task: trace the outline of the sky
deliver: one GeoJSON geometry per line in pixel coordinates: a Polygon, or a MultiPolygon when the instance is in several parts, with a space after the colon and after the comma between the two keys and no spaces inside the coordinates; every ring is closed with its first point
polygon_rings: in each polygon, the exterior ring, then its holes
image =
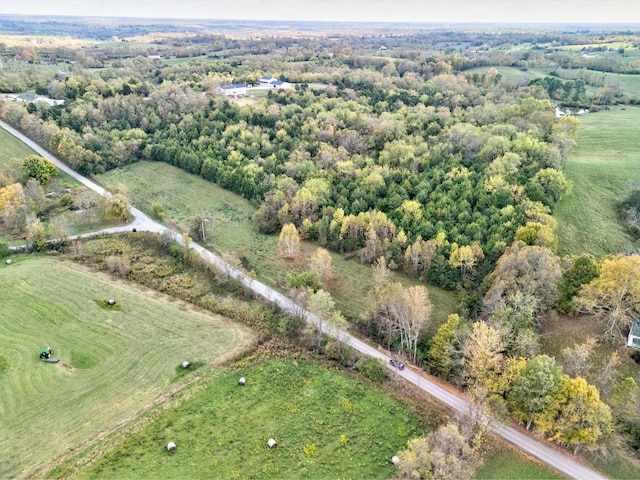
{"type": "Polygon", "coordinates": [[[168,18],[277,20],[356,21],[433,22],[456,23],[460,22],[521,23],[640,23],[640,0],[21,0],[0,0],[0,14],[103,16],[168,18]]]}

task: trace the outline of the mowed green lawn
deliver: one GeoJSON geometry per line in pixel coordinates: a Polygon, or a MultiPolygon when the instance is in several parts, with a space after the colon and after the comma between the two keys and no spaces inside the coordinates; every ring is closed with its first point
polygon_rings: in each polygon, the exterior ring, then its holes
{"type": "Polygon", "coordinates": [[[201,311],[158,293],[92,273],[78,266],[49,258],[18,258],[11,266],[0,266],[0,354],[8,363],[8,368],[0,373],[0,478],[33,478],[46,463],[114,428],[139,414],[160,396],[182,385],[176,371],[183,360],[207,364],[246,345],[253,336],[248,330],[221,317],[201,311]],[[47,364],[38,359],[40,349],[49,345],[61,363],[47,364]],[[106,309],[99,302],[112,297],[121,305],[119,310],[106,309]]]}
{"type": "MultiPolygon", "coordinates": [[[[139,162],[105,173],[96,179],[103,185],[125,185],[129,191],[133,204],[149,213],[152,202],[160,202],[166,213],[166,220],[176,223],[184,232],[188,230],[189,218],[198,215],[211,219],[208,241],[216,251],[227,252],[242,247],[253,268],[261,279],[274,286],[283,281],[288,267],[277,259],[278,235],[262,235],[253,228],[252,219],[255,209],[250,203],[241,197],[220,187],[165,163],[151,162],[139,162]]],[[[338,282],[331,292],[339,309],[351,318],[357,318],[366,308],[367,291],[372,287],[371,266],[362,264],[356,259],[345,259],[343,255],[332,252],[333,262],[337,272],[338,282]]],[[[429,285],[430,299],[434,305],[434,319],[436,324],[444,322],[448,314],[454,312],[457,300],[454,294],[429,285]]],[[[318,246],[304,241],[301,248],[306,255],[311,255],[318,246]]],[[[397,273],[395,279],[409,286],[419,282],[397,273]]]]}
{"type": "Polygon", "coordinates": [[[554,214],[558,221],[559,254],[563,255],[589,253],[599,257],[620,251],[635,244],[618,217],[616,203],[640,185],[640,107],[628,106],[623,108],[617,107],[610,110],[587,114],[579,117],[581,123],[576,147],[570,156],[565,172],[568,178],[574,182],[573,193],[560,201],[555,208],[554,214]]]}

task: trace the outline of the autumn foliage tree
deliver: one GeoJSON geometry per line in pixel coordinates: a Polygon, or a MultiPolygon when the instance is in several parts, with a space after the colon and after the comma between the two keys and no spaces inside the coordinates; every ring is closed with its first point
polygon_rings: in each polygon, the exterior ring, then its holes
{"type": "Polygon", "coordinates": [[[300,238],[296,226],[292,223],[284,224],[280,233],[278,243],[278,255],[283,258],[292,259],[298,255],[300,250],[299,243],[300,245],[300,238]]]}
{"type": "Polygon", "coordinates": [[[581,312],[596,314],[604,326],[604,335],[609,338],[624,334],[634,318],[640,318],[640,271],[640,254],[626,256],[619,256],[602,260],[600,264],[600,275],[588,284],[583,286],[580,294],[575,300],[581,312]]]}

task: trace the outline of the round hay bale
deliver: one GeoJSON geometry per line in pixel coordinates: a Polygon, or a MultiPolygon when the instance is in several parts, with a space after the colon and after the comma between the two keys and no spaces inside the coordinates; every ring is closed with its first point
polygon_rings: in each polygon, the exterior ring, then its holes
{"type": "Polygon", "coordinates": [[[112,306],[116,304],[116,300],[112,298],[111,298],[108,300],[108,304],[112,306]]]}
{"type": "Polygon", "coordinates": [[[275,439],[271,438],[269,440],[268,438],[267,444],[269,448],[275,448],[277,445],[277,443],[275,439]]]}
{"type": "Polygon", "coordinates": [[[8,265],[11,265],[12,264],[12,260],[11,259],[7,259],[5,263],[8,265]]]}
{"type": "Polygon", "coordinates": [[[244,386],[246,383],[246,379],[245,377],[241,377],[238,382],[239,385],[244,386]]]}
{"type": "Polygon", "coordinates": [[[400,458],[397,456],[393,456],[391,460],[392,464],[395,466],[397,466],[400,461],[400,458]]]}
{"type": "Polygon", "coordinates": [[[168,452],[173,453],[176,449],[176,444],[172,441],[171,441],[167,444],[167,448],[168,452]]]}
{"type": "Polygon", "coordinates": [[[181,364],[182,368],[190,368],[190,363],[187,361],[183,361],[181,364]]]}

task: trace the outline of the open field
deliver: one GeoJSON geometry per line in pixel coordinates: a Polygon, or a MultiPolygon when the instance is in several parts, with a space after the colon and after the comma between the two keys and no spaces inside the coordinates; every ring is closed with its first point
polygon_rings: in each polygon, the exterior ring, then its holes
{"type": "Polygon", "coordinates": [[[567,177],[574,182],[573,193],[560,201],[555,208],[554,214],[558,221],[559,254],[563,255],[589,253],[599,257],[620,251],[634,243],[618,218],[616,203],[629,194],[640,181],[640,148],[637,126],[640,122],[640,108],[628,106],[581,116],[577,146],[571,154],[565,170],[567,177]]]}
{"type": "Polygon", "coordinates": [[[50,461],[107,433],[142,412],[163,395],[180,387],[190,377],[178,378],[177,369],[183,360],[205,365],[245,348],[254,336],[245,328],[155,292],[93,273],[75,265],[41,257],[20,257],[10,266],[0,266],[0,353],[9,366],[0,376],[0,478],[32,478],[50,461]],[[40,349],[49,345],[61,363],[47,364],[37,359],[40,349]],[[106,308],[102,302],[110,297],[116,299],[120,308],[106,308]]]}
{"type": "MultiPolygon", "coordinates": [[[[124,184],[130,193],[133,204],[149,213],[152,202],[160,202],[166,213],[166,220],[174,222],[184,231],[188,231],[189,217],[199,215],[211,219],[207,240],[214,250],[221,252],[233,251],[240,247],[259,277],[273,286],[283,281],[289,267],[276,259],[277,235],[262,235],[253,228],[252,219],[255,208],[245,199],[220,187],[165,163],[139,162],[101,175],[96,179],[103,185],[124,184]]],[[[338,277],[338,285],[332,291],[338,307],[346,315],[356,319],[365,308],[366,294],[372,285],[371,267],[363,264],[354,259],[346,260],[343,255],[332,252],[333,261],[338,277]]],[[[448,314],[454,311],[457,300],[454,294],[435,287],[429,286],[436,324],[444,322],[448,314]]],[[[412,286],[417,281],[396,273],[396,280],[412,286]]],[[[309,256],[317,246],[303,241],[302,249],[309,256]]]]}
{"type": "MultiPolygon", "coordinates": [[[[55,473],[57,477],[88,478],[373,478],[391,478],[395,474],[389,458],[405,446],[408,439],[425,433],[427,429],[410,407],[401,404],[367,382],[304,360],[270,360],[239,368],[216,372],[207,378],[207,387],[176,408],[168,411],[114,448],[86,469],[74,473],[73,461],[55,473]],[[177,444],[176,452],[169,456],[165,447],[170,440],[177,444]],[[266,445],[267,438],[276,438],[279,446],[271,451],[266,445]],[[247,386],[239,387],[236,380],[241,376],[247,377],[247,386]]],[[[486,478],[482,472],[491,472],[491,478],[562,478],[547,468],[526,458],[500,441],[490,452],[477,478],[486,478]]]]}
{"type": "Polygon", "coordinates": [[[4,164],[15,158],[21,159],[35,153],[32,149],[12,135],[2,128],[0,128],[0,164],[4,164]]]}
{"type": "Polygon", "coordinates": [[[416,416],[398,402],[362,382],[321,366],[301,360],[273,360],[236,370],[215,372],[208,380],[208,386],[175,409],[167,411],[159,419],[132,436],[93,466],[80,474],[78,478],[328,478],[390,478],[394,471],[389,459],[410,439],[425,432],[416,416]],[[174,441],[179,447],[174,455],[168,455],[165,447],[168,441],[174,441]],[[270,437],[279,441],[276,449],[270,450],[265,443],[270,437]],[[247,377],[247,385],[239,388],[237,381],[240,376],[247,377]]]}
{"type": "Polygon", "coordinates": [[[498,66],[493,67],[491,66],[486,67],[478,67],[467,70],[465,70],[465,73],[471,73],[486,74],[491,68],[495,68],[502,76],[504,80],[511,82],[516,82],[522,79],[532,80],[546,75],[532,69],[524,70],[516,67],[498,66]]]}

